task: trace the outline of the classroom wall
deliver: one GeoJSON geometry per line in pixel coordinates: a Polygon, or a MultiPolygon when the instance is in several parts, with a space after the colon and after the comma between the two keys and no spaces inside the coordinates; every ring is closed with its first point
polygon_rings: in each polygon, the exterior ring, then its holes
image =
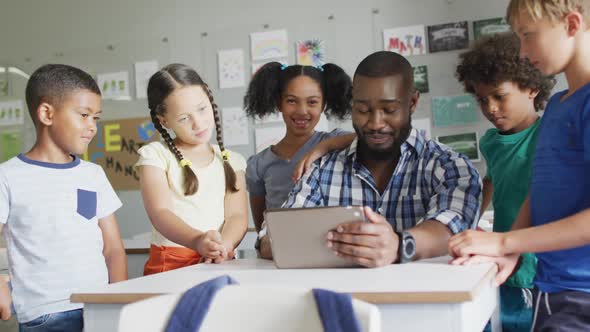
{"type": "MultiPolygon", "coordinates": [[[[355,1],[351,0],[297,1],[258,0],[176,1],[130,0],[76,1],[56,0],[45,2],[30,0],[1,0],[0,21],[0,66],[16,66],[30,73],[43,63],[65,63],[81,67],[93,74],[127,70],[133,78],[133,64],[138,61],[157,60],[161,66],[173,62],[181,62],[194,66],[209,84],[220,107],[241,106],[246,87],[218,90],[217,69],[217,52],[222,49],[243,48],[248,76],[250,76],[249,33],[277,29],[287,29],[291,46],[288,62],[295,63],[295,41],[300,39],[321,38],[326,44],[327,61],[339,64],[351,75],[359,61],[370,53],[383,49],[382,29],[417,24],[427,25],[465,20],[471,21],[505,15],[506,0],[391,0],[355,1]]],[[[428,65],[430,92],[422,95],[414,118],[431,117],[431,97],[460,94],[464,92],[453,76],[459,51],[408,57],[412,65],[428,65]]],[[[151,229],[138,191],[119,191],[119,195],[124,205],[117,214],[123,237],[128,237],[151,229]]],[[[134,99],[130,101],[104,101],[104,120],[148,116],[147,101],[134,99]]],[[[480,121],[476,124],[464,127],[432,128],[433,136],[476,130],[480,136],[491,126],[480,114],[480,121]]],[[[250,145],[229,148],[248,157],[254,153],[254,123],[250,122],[250,145]]],[[[23,150],[30,148],[34,141],[34,132],[31,120],[26,119],[23,150]]],[[[16,78],[12,98],[24,98],[25,80],[16,78]]],[[[331,127],[352,128],[349,120],[342,123],[331,122],[331,127]]],[[[480,162],[475,164],[484,175],[485,164],[480,162]]],[[[558,89],[564,88],[564,80],[560,77],[558,89]]],[[[133,79],[130,94],[135,95],[133,79]]]]}

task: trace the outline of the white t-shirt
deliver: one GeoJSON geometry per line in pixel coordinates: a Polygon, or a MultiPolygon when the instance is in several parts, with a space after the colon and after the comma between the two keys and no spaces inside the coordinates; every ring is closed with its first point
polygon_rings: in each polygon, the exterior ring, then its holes
{"type": "MultiPolygon", "coordinates": [[[[157,167],[165,171],[171,192],[173,206],[171,210],[188,225],[200,231],[219,230],[224,223],[225,177],[222,156],[218,145],[212,145],[215,156],[210,164],[200,168],[191,166],[198,179],[198,190],[194,195],[184,196],[184,179],[183,170],[175,156],[166,146],[159,142],[152,142],[138,150],[140,157],[135,167],[146,165],[157,167]]],[[[244,172],[246,167],[245,159],[240,154],[230,151],[229,162],[235,172],[244,172]]],[[[157,246],[171,246],[179,247],[180,245],[167,239],[153,227],[151,243],[157,246]]]]}
{"type": "Polygon", "coordinates": [[[7,246],[13,301],[19,323],[27,322],[45,314],[82,308],[82,303],[71,303],[69,299],[71,294],[79,290],[108,284],[108,273],[103,253],[103,240],[98,220],[112,214],[122,205],[100,166],[76,158],[71,163],[57,164],[34,161],[21,154],[0,165],[0,223],[4,224],[4,235],[7,246]]]}

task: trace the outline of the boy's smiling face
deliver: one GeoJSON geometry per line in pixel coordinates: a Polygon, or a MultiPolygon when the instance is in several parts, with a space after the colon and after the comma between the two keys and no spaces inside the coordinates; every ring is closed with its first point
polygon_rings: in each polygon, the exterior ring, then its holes
{"type": "Polygon", "coordinates": [[[97,130],[97,122],[101,113],[101,97],[95,93],[87,90],[78,90],[70,93],[57,105],[51,106],[54,111],[47,113],[41,121],[48,125],[49,130],[49,134],[54,144],[60,149],[66,153],[83,154],[86,150],[90,142],[96,134],[97,130]]]}
{"type": "Polygon", "coordinates": [[[536,120],[537,116],[535,112],[534,100],[538,93],[538,91],[527,88],[521,89],[516,82],[507,81],[496,85],[477,83],[473,85],[476,97],[484,115],[501,133],[507,134],[511,134],[519,132],[527,128],[536,120]]]}
{"type": "Polygon", "coordinates": [[[533,20],[526,12],[521,12],[513,27],[520,41],[520,55],[524,58],[528,58],[531,63],[545,75],[553,75],[565,71],[573,56],[575,48],[575,41],[570,30],[568,32],[567,15],[561,22],[553,22],[548,18],[544,18],[537,20],[533,20]]]}

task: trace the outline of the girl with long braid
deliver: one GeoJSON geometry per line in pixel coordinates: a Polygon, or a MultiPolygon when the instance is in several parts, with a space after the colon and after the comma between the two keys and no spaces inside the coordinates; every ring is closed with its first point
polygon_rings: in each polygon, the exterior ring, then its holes
{"type": "Polygon", "coordinates": [[[139,149],[140,160],[135,165],[139,170],[140,184],[144,205],[153,227],[149,258],[144,269],[144,275],[166,271],[202,262],[218,263],[233,258],[234,250],[243,238],[247,229],[247,200],[245,180],[245,159],[240,155],[225,149],[222,140],[219,112],[209,88],[194,69],[182,64],[170,64],[151,76],[148,85],[148,104],[152,121],[166,143],[153,142],[139,149]],[[213,128],[217,131],[217,146],[209,143],[213,128]],[[175,138],[171,137],[167,130],[174,132],[175,138]]]}

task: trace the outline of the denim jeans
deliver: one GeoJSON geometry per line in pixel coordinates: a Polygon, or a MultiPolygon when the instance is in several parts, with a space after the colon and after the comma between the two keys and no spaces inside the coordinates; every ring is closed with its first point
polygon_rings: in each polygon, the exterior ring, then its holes
{"type": "Polygon", "coordinates": [[[41,316],[29,322],[19,324],[19,332],[81,332],[83,329],[83,313],[82,309],[53,313],[41,316]]]}

